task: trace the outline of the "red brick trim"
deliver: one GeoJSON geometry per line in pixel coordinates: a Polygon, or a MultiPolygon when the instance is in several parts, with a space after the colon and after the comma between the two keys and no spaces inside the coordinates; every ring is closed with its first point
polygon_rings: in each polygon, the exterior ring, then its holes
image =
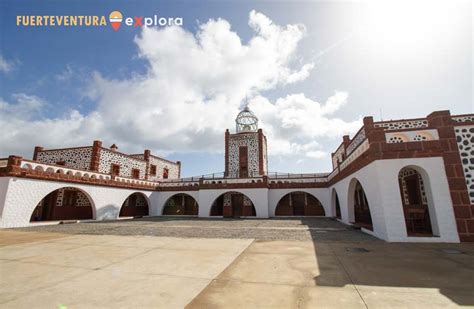
{"type": "Polygon", "coordinates": [[[145,174],[145,178],[147,181],[149,177],[150,157],[151,151],[149,150],[145,150],[143,155],[144,159],[146,162],[145,174]]]}
{"type": "MultiPolygon", "coordinates": [[[[151,154],[151,150],[149,156],[149,157],[164,161],[171,164],[177,165],[178,163],[178,161],[175,162],[158,156],[151,154]]],[[[129,154],[128,156],[135,157],[133,158],[141,159],[136,157],[138,156],[143,156],[143,154],[129,154]]]]}
{"type": "Polygon", "coordinates": [[[70,147],[62,148],[50,149],[46,149],[40,150],[43,152],[51,152],[56,151],[71,150],[82,149],[86,148],[90,148],[92,146],[81,146],[77,147],[70,147]]]}
{"type": "Polygon", "coordinates": [[[438,111],[432,113],[427,117],[429,125],[437,128],[439,137],[439,142],[442,149],[442,154],[451,197],[454,209],[454,213],[456,220],[458,233],[461,241],[474,241],[474,205],[470,204],[465,178],[455,134],[454,127],[465,125],[465,123],[458,123],[453,121],[449,111],[438,111]]]}
{"type": "Polygon", "coordinates": [[[43,147],[39,146],[35,146],[34,150],[33,159],[34,160],[36,161],[38,156],[38,153],[43,151],[43,147]]]}
{"type": "Polygon", "coordinates": [[[178,186],[168,187],[170,186],[164,187],[159,187],[158,186],[157,191],[161,191],[165,192],[170,191],[198,191],[200,190],[200,186],[196,184],[194,185],[178,186]]]}
{"type": "Polygon", "coordinates": [[[230,134],[228,129],[226,129],[225,134],[225,171],[224,176],[227,177],[229,176],[229,142],[230,134]]]}
{"type": "Polygon", "coordinates": [[[178,161],[176,162],[178,166],[178,178],[181,178],[181,161],[178,161]]]}
{"type": "Polygon", "coordinates": [[[145,162],[145,160],[140,158],[134,157],[131,155],[116,151],[112,151],[111,149],[103,147],[101,147],[101,150],[111,152],[122,156],[131,159],[139,161],[145,162]]]}
{"type": "Polygon", "coordinates": [[[79,184],[101,186],[122,188],[129,189],[136,189],[150,191],[156,191],[156,186],[143,185],[130,183],[126,183],[118,181],[112,180],[103,180],[95,178],[82,177],[71,175],[54,173],[50,173],[42,172],[34,170],[25,170],[15,166],[11,166],[10,168],[4,168],[0,169],[0,177],[9,177],[24,178],[41,180],[46,181],[55,181],[69,183],[75,183],[79,184]]]}
{"type": "Polygon", "coordinates": [[[254,183],[217,183],[219,182],[209,184],[205,184],[203,183],[199,185],[199,189],[202,190],[223,189],[234,189],[255,188],[268,188],[268,183],[259,180],[254,183]]]}
{"type": "Polygon", "coordinates": [[[98,172],[99,171],[100,157],[102,142],[98,140],[97,140],[93,142],[91,158],[90,166],[90,170],[98,172]]]}
{"type": "Polygon", "coordinates": [[[263,133],[262,129],[258,129],[258,147],[259,155],[258,159],[259,163],[259,175],[263,175],[263,168],[264,164],[263,159],[263,133]]]}
{"type": "Polygon", "coordinates": [[[426,120],[426,117],[422,117],[418,118],[402,119],[393,120],[385,121],[372,122],[375,124],[393,123],[408,121],[415,121],[422,120],[426,120]]]}

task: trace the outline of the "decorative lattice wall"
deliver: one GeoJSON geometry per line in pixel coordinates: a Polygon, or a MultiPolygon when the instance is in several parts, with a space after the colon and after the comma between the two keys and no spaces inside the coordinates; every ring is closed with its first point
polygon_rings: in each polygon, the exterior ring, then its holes
{"type": "Polygon", "coordinates": [[[470,203],[474,205],[474,139],[474,124],[469,126],[463,126],[455,127],[455,133],[459,152],[464,174],[468,192],[470,199],[470,203]]]}

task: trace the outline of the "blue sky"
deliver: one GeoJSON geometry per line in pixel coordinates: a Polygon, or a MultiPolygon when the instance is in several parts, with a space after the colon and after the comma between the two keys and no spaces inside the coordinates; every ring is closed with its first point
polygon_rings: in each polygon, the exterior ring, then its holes
{"type": "MultiPolygon", "coordinates": [[[[321,172],[330,170],[330,154],[341,141],[341,133],[355,133],[363,115],[373,115],[376,120],[421,117],[435,110],[450,109],[453,114],[473,113],[472,70],[472,7],[470,1],[441,2],[435,5],[410,2],[375,5],[361,2],[235,1],[113,1],[0,1],[0,54],[6,66],[0,73],[0,113],[0,127],[4,135],[0,140],[0,158],[14,153],[30,157],[35,144],[51,147],[91,144],[93,139],[101,139],[107,144],[117,143],[123,152],[139,152],[144,148],[151,148],[153,152],[183,162],[183,174],[187,176],[223,171],[223,134],[227,126],[233,130],[233,119],[240,103],[237,95],[226,101],[227,90],[238,77],[239,71],[227,76],[229,82],[219,80],[218,90],[207,83],[181,76],[182,71],[173,71],[187,53],[186,46],[176,46],[176,56],[165,54],[162,49],[170,43],[163,27],[146,35],[140,28],[122,27],[116,32],[109,28],[16,27],[16,15],[107,15],[115,9],[127,16],[146,16],[183,17],[185,31],[175,34],[184,40],[188,34],[196,36],[197,46],[203,43],[198,37],[199,32],[214,36],[214,42],[228,48],[226,40],[220,41],[219,31],[234,32],[245,48],[254,37],[266,36],[248,25],[252,9],[269,19],[280,28],[273,29],[276,39],[285,39],[287,25],[304,25],[304,31],[293,47],[286,50],[288,57],[280,58],[268,51],[282,67],[274,76],[266,75],[249,85],[242,83],[242,98],[248,100],[262,122],[263,132],[269,132],[269,171],[288,172],[321,172]],[[193,123],[185,104],[168,106],[164,98],[182,90],[174,82],[181,87],[181,81],[199,85],[200,95],[186,97],[209,113],[193,123]],[[305,63],[312,67],[308,74],[294,82],[289,78],[281,80],[281,74],[287,70],[300,73],[305,63]],[[155,83],[163,83],[163,77],[156,78],[165,70],[169,84],[166,91],[146,91],[155,83]],[[324,113],[324,107],[337,92],[345,94],[337,96],[334,111],[324,113]],[[201,25],[207,25],[209,19],[219,19],[227,21],[204,31],[201,25]],[[114,113],[113,101],[118,103],[117,124],[103,113],[114,113]],[[151,124],[144,127],[126,115],[135,114],[151,124]],[[127,98],[131,90],[141,87],[145,90],[127,98]],[[172,66],[161,63],[163,57],[177,64],[172,66]],[[100,121],[108,121],[107,126],[98,125],[100,121]],[[271,86],[260,86],[274,80],[271,86]]],[[[242,79],[255,75],[250,71],[242,73],[242,79]]],[[[191,66],[186,76],[194,76],[192,69],[202,70],[191,66]]],[[[208,57],[208,49],[203,51],[203,57],[208,57]]]]}

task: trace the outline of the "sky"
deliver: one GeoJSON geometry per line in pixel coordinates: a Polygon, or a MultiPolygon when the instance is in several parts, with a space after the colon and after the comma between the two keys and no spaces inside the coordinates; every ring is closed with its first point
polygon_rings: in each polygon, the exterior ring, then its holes
{"type": "Polygon", "coordinates": [[[354,135],[361,126],[363,116],[373,116],[376,121],[382,120],[424,117],[433,111],[449,109],[452,114],[473,113],[473,9],[471,1],[379,1],[375,2],[309,1],[93,1],[23,1],[1,0],[0,5],[0,157],[16,154],[30,159],[35,145],[52,148],[92,145],[92,140],[102,140],[107,147],[115,143],[123,153],[141,153],[147,148],[157,155],[182,162],[182,176],[189,176],[222,172],[224,168],[224,129],[235,130],[235,116],[246,103],[259,119],[259,126],[268,137],[269,172],[311,173],[332,171],[330,156],[340,143],[344,134],[354,135]],[[104,27],[25,27],[16,25],[18,15],[97,15],[106,17],[116,9],[126,17],[140,16],[147,17],[183,18],[183,26],[120,27],[116,32],[108,25],[104,27]]]}

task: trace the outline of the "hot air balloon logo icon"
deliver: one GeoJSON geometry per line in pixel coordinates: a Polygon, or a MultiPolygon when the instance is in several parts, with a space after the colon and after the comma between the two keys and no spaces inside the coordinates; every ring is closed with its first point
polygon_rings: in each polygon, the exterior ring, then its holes
{"type": "Polygon", "coordinates": [[[115,31],[117,31],[121,25],[123,17],[120,11],[114,11],[110,13],[109,17],[109,21],[112,27],[115,31]]]}

